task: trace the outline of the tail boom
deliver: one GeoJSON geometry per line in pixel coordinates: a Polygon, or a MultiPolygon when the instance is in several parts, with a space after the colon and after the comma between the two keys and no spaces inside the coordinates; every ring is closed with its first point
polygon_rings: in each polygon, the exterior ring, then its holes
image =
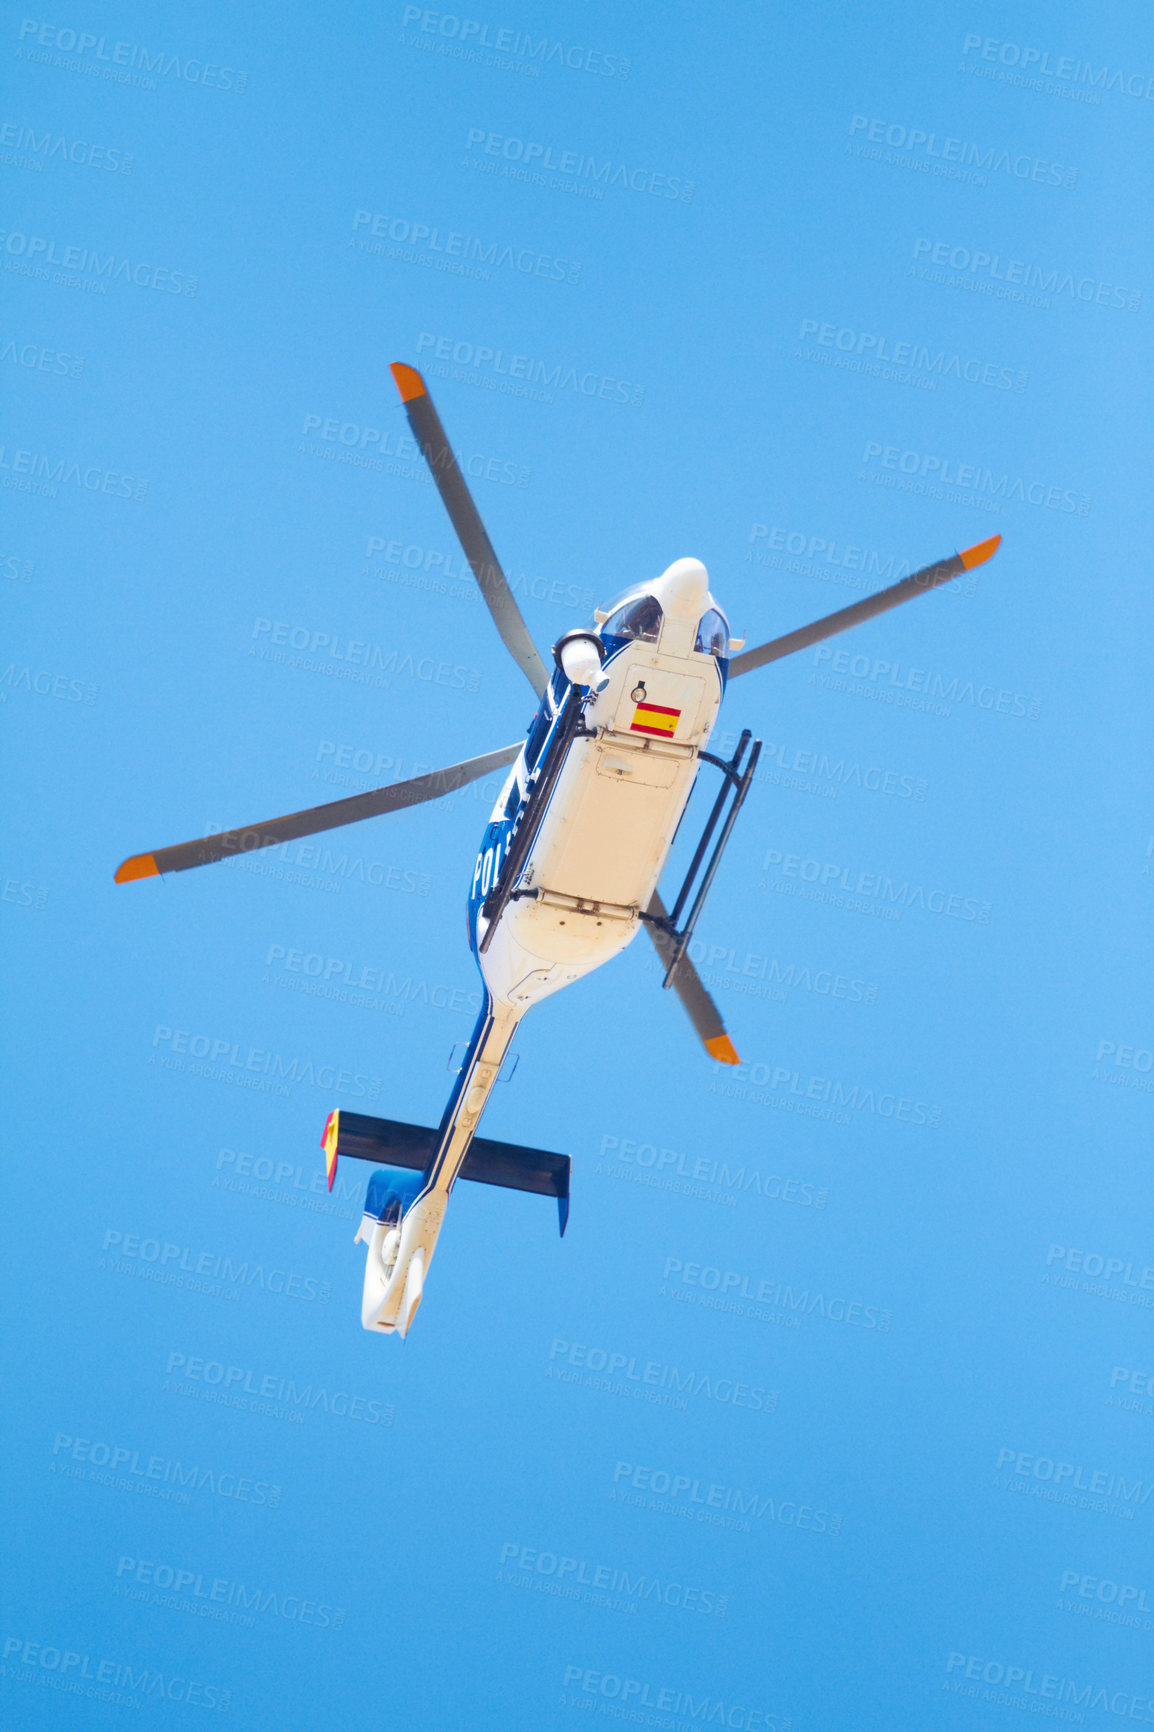
{"type": "MultiPolygon", "coordinates": [[[[364,1217],[356,1238],[368,1242],[362,1309],[362,1324],[368,1331],[407,1334],[421,1296],[453,1186],[464,1167],[483,1112],[519,1022],[521,1013],[486,996],[465,1057],[426,1163],[413,1161],[413,1136],[395,1135],[384,1172],[396,1172],[399,1183],[371,1184],[364,1217]],[[412,1168],[418,1164],[425,1168],[415,1198],[412,1168]]],[[[331,1185],[342,1140],[339,1113],[330,1115],[323,1140],[331,1185]]],[[[357,1140],[357,1128],[349,1125],[344,1152],[358,1152],[348,1145],[357,1140]]],[[[395,1133],[417,1133],[419,1127],[393,1126],[395,1133]]]]}

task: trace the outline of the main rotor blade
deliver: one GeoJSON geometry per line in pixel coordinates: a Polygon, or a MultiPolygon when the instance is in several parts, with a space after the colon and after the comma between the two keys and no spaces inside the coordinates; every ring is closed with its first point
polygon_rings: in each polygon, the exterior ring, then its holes
{"type": "Polygon", "coordinates": [[[424,775],[242,829],[236,829],[127,858],[114,873],[117,883],[194,867],[357,822],[441,797],[515,760],[522,747],[521,741],[498,750],[424,775]]]}
{"type": "Polygon", "coordinates": [[[987,540],[913,574],[890,587],[795,631],[737,656],[729,663],[729,677],[733,678],[835,635],[942,584],[991,558],[1001,543],[1001,535],[995,535],[987,540]]]}
{"type": "MultiPolygon", "coordinates": [[[[671,984],[688,1014],[695,1030],[712,1058],[723,1063],[737,1065],[740,1061],[717,1008],[687,954],[683,954],[671,984]]],[[[644,925],[666,970],[673,960],[674,946],[665,929],[645,920],[644,925]]],[[[659,895],[655,892],[645,912],[659,919],[666,919],[667,911],[659,895]]]]}
{"type": "Polygon", "coordinates": [[[402,363],[392,363],[390,368],[404,403],[410,426],[429,466],[443,502],[502,639],[540,698],[550,678],[525,624],[451,448],[422,376],[414,368],[402,363]]]}

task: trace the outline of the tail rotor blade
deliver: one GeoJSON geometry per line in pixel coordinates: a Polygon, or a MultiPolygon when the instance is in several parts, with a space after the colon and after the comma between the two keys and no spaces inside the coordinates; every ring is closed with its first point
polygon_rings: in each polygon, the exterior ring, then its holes
{"type": "MultiPolygon", "coordinates": [[[[678,963],[671,985],[689,1016],[694,1028],[710,1056],[719,1062],[735,1065],[741,1062],[726,1029],[721,1015],[688,956],[684,953],[678,963]]],[[[664,928],[645,920],[644,926],[656,949],[664,968],[668,969],[674,958],[674,945],[664,928]]],[[[657,919],[666,919],[667,911],[659,895],[655,892],[645,912],[657,919]]]]}
{"type": "Polygon", "coordinates": [[[522,617],[447,438],[422,376],[414,368],[402,363],[392,363],[391,370],[405,406],[409,424],[427,462],[449,517],[503,641],[540,698],[544,692],[549,676],[522,617]]]}
{"type": "Polygon", "coordinates": [[[405,781],[244,828],[231,830],[125,859],[115,873],[115,882],[120,883],[211,863],[236,855],[275,845],[436,799],[511,763],[521,751],[522,741],[499,750],[405,781]]]}
{"type": "Polygon", "coordinates": [[[956,555],[920,570],[888,588],[797,630],[737,656],[729,663],[729,678],[736,677],[835,635],[936,587],[990,559],[997,550],[1002,538],[996,535],[956,555]]]}

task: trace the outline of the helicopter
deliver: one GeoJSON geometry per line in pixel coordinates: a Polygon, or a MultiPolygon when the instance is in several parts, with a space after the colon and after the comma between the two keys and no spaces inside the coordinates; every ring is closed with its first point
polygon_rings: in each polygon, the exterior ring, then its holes
{"type": "Polygon", "coordinates": [[[341,1155],[374,1164],[355,1241],[367,1245],[361,1323],[369,1331],[406,1337],[416,1314],[453,1187],[459,1177],[556,1199],[562,1236],[569,1215],[570,1157],[477,1136],[478,1125],[526,1011],[621,953],[644,928],[665,969],[663,986],[676,994],[711,1059],[738,1064],[733,1042],[687,951],[691,937],[756,770],[761,743],[745,728],[728,760],[707,749],[729,681],[842,632],[986,562],[1001,544],[998,534],[825,617],[750,650],[732,635],[700,560],[678,558],[657,578],[637,581],[596,609],[589,625],[564,632],[553,646],[550,670],[528,632],[421,374],[404,362],[390,365],[408,420],[503,643],[534,690],[539,705],[525,739],[423,775],[266,822],[131,856],[114,873],[117,884],[195,867],[428,802],[508,767],[477,855],[467,901],[468,935],[483,982],[482,1006],[437,1128],[334,1110],[322,1136],[330,1192],[341,1155]],[[676,897],[668,908],[658,891],[659,879],[699,772],[704,764],[720,773],[720,786],[676,897]]]}

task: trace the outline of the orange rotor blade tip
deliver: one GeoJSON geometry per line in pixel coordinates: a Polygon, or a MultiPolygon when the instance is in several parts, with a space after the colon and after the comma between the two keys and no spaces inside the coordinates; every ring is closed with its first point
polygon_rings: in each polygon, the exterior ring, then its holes
{"type": "Polygon", "coordinates": [[[959,556],[965,568],[969,570],[989,560],[999,548],[1003,536],[997,534],[960,552],[959,556]]]}
{"type": "Polygon", "coordinates": [[[390,369],[403,401],[407,403],[419,397],[427,394],[427,388],[423,379],[417,370],[404,363],[390,363],[390,369]]]}
{"type": "Polygon", "coordinates": [[[329,1113],[321,1141],[321,1146],[325,1154],[328,1184],[328,1190],[332,1191],[337,1165],[337,1149],[339,1134],[339,1108],[329,1113]]]}
{"type": "Polygon", "coordinates": [[[711,1057],[720,1062],[727,1064],[736,1065],[741,1062],[728,1034],[723,1033],[717,1036],[705,1040],[704,1044],[711,1057]]]}
{"type": "Polygon", "coordinates": [[[115,883],[124,883],[154,875],[159,875],[159,869],[153,854],[147,853],[130,857],[120,864],[114,876],[115,883]]]}

